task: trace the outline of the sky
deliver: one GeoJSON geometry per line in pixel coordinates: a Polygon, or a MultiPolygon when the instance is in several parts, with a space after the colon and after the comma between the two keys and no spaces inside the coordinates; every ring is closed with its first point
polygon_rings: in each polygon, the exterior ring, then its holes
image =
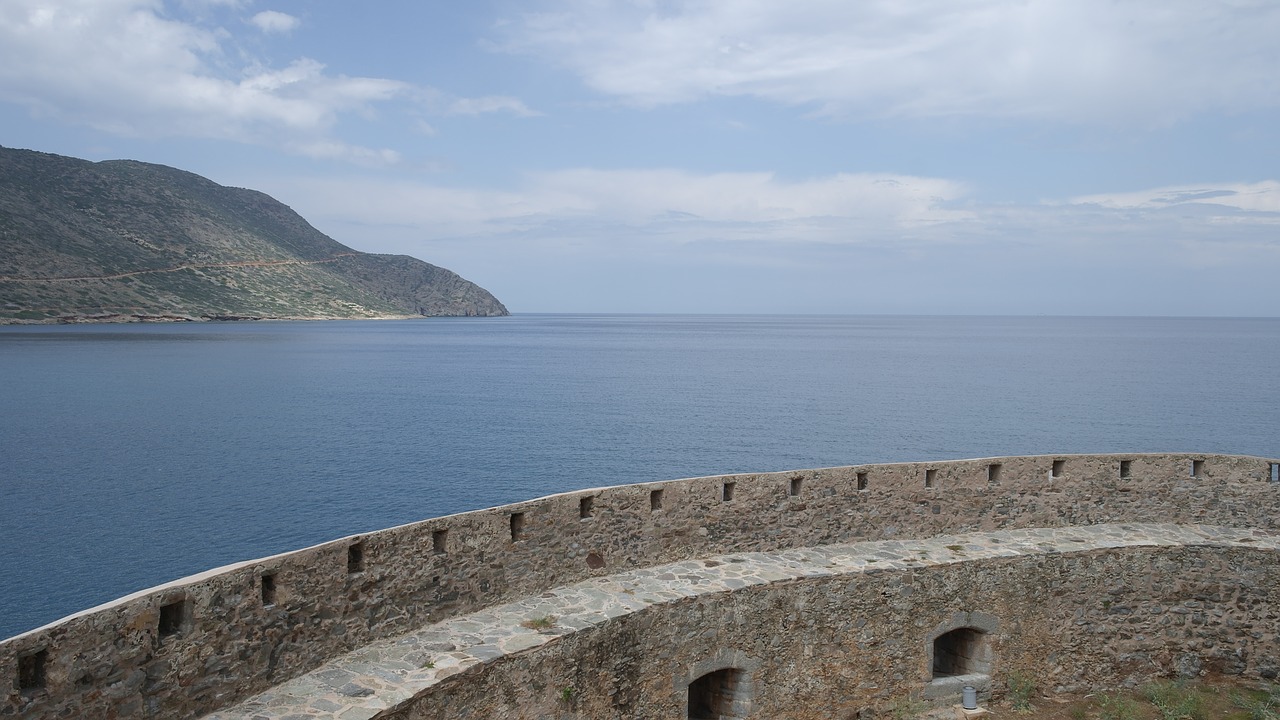
{"type": "Polygon", "coordinates": [[[747,313],[1280,316],[1280,2],[1273,0],[522,0],[0,0],[0,144],[97,160],[128,158],[178,167],[227,185],[260,189],[290,206],[329,236],[360,251],[408,254],[451,269],[489,289],[514,312],[747,313]]]}

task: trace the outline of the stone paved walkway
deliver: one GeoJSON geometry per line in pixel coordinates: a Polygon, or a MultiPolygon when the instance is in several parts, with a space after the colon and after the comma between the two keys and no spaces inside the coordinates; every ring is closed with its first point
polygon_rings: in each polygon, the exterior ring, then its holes
{"type": "Polygon", "coordinates": [[[1252,529],[1160,524],[1119,524],[940,536],[922,540],[877,541],[764,553],[740,553],[674,563],[597,578],[558,588],[541,596],[497,606],[430,625],[403,636],[376,642],[337,658],[315,670],[226,709],[206,716],[204,720],[366,720],[427,690],[445,678],[504,655],[538,647],[557,638],[651,606],[706,594],[783,581],[880,570],[914,568],[992,558],[1144,546],[1208,545],[1280,549],[1280,537],[1252,529]]]}

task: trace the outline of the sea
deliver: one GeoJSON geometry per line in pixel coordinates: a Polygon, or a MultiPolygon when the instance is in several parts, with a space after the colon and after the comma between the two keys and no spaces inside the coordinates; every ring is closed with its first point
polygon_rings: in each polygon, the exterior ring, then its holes
{"type": "Polygon", "coordinates": [[[771,471],[866,463],[1032,454],[1176,451],[1280,456],[1280,319],[1224,318],[592,315],[519,314],[505,318],[0,327],[0,639],[126,594],[214,567],[413,521],[576,489],[722,473],[771,471]]]}

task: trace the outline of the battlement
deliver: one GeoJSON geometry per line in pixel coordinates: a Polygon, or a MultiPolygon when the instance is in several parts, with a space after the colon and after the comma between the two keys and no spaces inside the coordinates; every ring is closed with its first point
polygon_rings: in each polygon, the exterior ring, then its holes
{"type": "MultiPolygon", "coordinates": [[[[856,466],[775,473],[728,475],[575,491],[496,508],[437,518],[224,567],[163,585],[75,615],[0,643],[0,680],[9,687],[0,717],[187,718],[207,714],[306,673],[352,650],[431,625],[590,580],[713,556],[1035,529],[1146,523],[1275,531],[1280,520],[1280,460],[1251,457],[1193,454],[1043,456],[856,466]]],[[[738,668],[732,661],[742,649],[725,648],[722,666],[683,680],[677,694],[708,692],[705,703],[733,703],[692,682],[705,675],[738,668]]],[[[1006,577],[1016,563],[993,560],[959,565],[979,568],[991,578],[1006,577]]],[[[1017,602],[1038,602],[1025,588],[998,602],[1006,624],[1017,602]]],[[[963,658],[973,639],[962,634],[946,641],[945,652],[963,658]]],[[[1248,538],[1237,541],[1230,553],[1249,555],[1248,538]]],[[[1191,553],[1202,560],[1216,551],[1211,542],[1191,553]]],[[[1165,560],[1182,568],[1192,556],[1175,554],[1165,560]]],[[[723,673],[715,682],[729,684],[750,679],[723,673]]],[[[1035,561],[1023,558],[1021,571],[1035,575],[1035,561]]],[[[945,605],[945,584],[929,597],[945,605]]],[[[768,601],[773,585],[752,589],[768,601]]],[[[1082,565],[1072,571],[1081,583],[1088,570],[1082,565]]],[[[1245,662],[1242,672],[1268,666],[1245,662]]]]}

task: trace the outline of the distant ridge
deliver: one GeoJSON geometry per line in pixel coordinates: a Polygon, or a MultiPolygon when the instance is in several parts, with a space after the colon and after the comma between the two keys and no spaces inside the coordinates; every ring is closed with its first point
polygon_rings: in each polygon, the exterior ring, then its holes
{"type": "Polygon", "coordinates": [[[51,154],[0,147],[0,324],[23,323],[280,319],[397,318],[424,316],[502,316],[509,312],[491,293],[452,272],[408,256],[360,253],[324,235],[286,206],[262,192],[221,186],[203,177],[170,167],[127,160],[95,162],[51,154]]]}

